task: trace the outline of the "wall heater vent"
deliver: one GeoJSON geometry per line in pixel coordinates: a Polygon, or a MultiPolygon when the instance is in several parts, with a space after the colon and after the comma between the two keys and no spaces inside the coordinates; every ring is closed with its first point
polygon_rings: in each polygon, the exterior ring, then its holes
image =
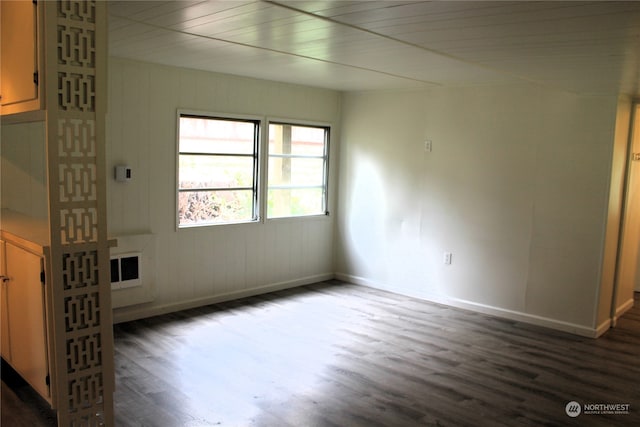
{"type": "Polygon", "coordinates": [[[140,268],[141,265],[140,260],[141,255],[140,251],[135,253],[130,253],[114,255],[111,256],[110,264],[111,276],[111,285],[112,289],[122,289],[134,287],[142,285],[141,271],[140,268]]]}

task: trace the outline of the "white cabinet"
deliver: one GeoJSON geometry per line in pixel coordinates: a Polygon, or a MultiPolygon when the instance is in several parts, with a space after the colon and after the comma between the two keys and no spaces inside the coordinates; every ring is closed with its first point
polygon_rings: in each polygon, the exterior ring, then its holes
{"type": "Polygon", "coordinates": [[[40,27],[39,20],[39,5],[30,0],[0,1],[1,32],[0,41],[0,72],[2,76],[0,83],[0,99],[2,115],[34,111],[43,109],[43,91],[40,82],[43,76],[41,66],[44,61],[39,48],[40,27]]]}
{"type": "Polygon", "coordinates": [[[50,402],[51,398],[49,383],[49,370],[46,319],[44,257],[6,240],[3,244],[3,258],[0,262],[4,264],[2,291],[2,357],[40,394],[50,402]]]}
{"type": "Polygon", "coordinates": [[[1,356],[6,360],[9,361],[11,356],[10,351],[10,347],[8,323],[7,287],[8,281],[9,281],[6,270],[5,253],[5,249],[6,245],[4,241],[0,240],[0,287],[0,332],[1,336],[0,349],[1,356]]]}

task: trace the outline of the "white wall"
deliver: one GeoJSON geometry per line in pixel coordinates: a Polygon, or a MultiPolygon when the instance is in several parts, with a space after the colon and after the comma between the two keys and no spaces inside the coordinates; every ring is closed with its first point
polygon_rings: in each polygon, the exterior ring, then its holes
{"type": "Polygon", "coordinates": [[[607,221],[604,246],[597,318],[597,325],[600,330],[606,329],[611,325],[612,317],[612,302],[614,298],[616,276],[618,272],[619,250],[622,237],[621,235],[624,204],[625,200],[625,182],[627,175],[630,124],[632,104],[631,99],[627,97],[620,97],[617,104],[616,120],[614,138],[609,197],[609,201],[607,209],[607,221]]]}
{"type": "Polygon", "coordinates": [[[126,164],[133,168],[133,181],[123,184],[109,180],[109,230],[114,237],[152,236],[154,265],[153,301],[115,310],[118,321],[314,281],[331,276],[337,271],[339,276],[356,282],[593,336],[598,325],[598,302],[607,299],[600,293],[608,218],[617,102],[615,97],[583,97],[528,85],[487,88],[444,88],[413,92],[362,92],[349,94],[111,58],[107,126],[107,165],[126,164]],[[175,129],[177,108],[308,120],[333,123],[331,195],[332,216],[180,230],[175,230],[175,129]],[[445,251],[453,252],[453,265],[445,266],[441,260],[445,251]],[[432,140],[433,150],[425,153],[424,139],[432,140]]]}
{"type": "Polygon", "coordinates": [[[46,179],[46,163],[45,130],[44,121],[27,123],[5,124],[0,125],[0,146],[1,162],[0,166],[1,198],[1,208],[9,209],[37,219],[46,219],[48,215],[48,209],[46,179]]]}
{"type": "MultiPolygon", "coordinates": [[[[625,212],[622,233],[622,240],[620,258],[618,262],[618,272],[615,304],[616,316],[620,315],[633,306],[634,296],[634,290],[639,282],[640,261],[640,161],[630,161],[629,165],[625,212]]],[[[635,105],[634,126],[630,149],[630,153],[640,153],[640,105],[635,105]]]]}
{"type": "Polygon", "coordinates": [[[516,318],[588,335],[594,333],[595,327],[611,169],[617,98],[582,97],[529,85],[487,88],[437,88],[421,92],[351,93],[344,95],[340,163],[340,190],[337,230],[337,269],[339,276],[365,284],[516,318]],[[453,264],[443,264],[443,252],[453,252],[453,264]],[[432,139],[432,152],[424,151],[424,139],[432,139]]]}
{"type": "MultiPolygon", "coordinates": [[[[127,184],[109,180],[108,220],[110,233],[114,237],[130,235],[153,235],[155,242],[155,297],[153,302],[115,310],[115,320],[129,319],[256,292],[310,282],[333,276],[333,216],[275,220],[263,223],[192,228],[175,231],[176,169],[176,109],[187,109],[223,113],[245,114],[331,123],[333,127],[331,146],[334,153],[338,148],[340,96],[337,92],[204,72],[155,65],[114,58],[110,58],[109,79],[109,109],[107,117],[107,165],[110,170],[117,164],[128,164],[132,169],[133,180],[127,184]]],[[[334,206],[336,178],[334,173],[330,178],[330,208],[334,206]]],[[[336,170],[335,159],[330,168],[336,170]]]]}

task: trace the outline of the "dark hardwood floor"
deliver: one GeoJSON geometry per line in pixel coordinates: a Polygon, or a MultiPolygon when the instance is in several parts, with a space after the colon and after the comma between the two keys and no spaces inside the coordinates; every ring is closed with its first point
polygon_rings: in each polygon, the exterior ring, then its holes
{"type": "Polygon", "coordinates": [[[33,389],[7,364],[2,359],[1,368],[1,374],[2,380],[0,392],[0,426],[5,427],[25,427],[56,426],[56,415],[45,400],[33,389]]]}
{"type": "MultiPolygon", "coordinates": [[[[115,329],[116,394],[115,403],[117,426],[280,426],[366,426],[640,426],[640,304],[620,319],[618,327],[596,340],[434,304],[372,289],[333,281],[117,325],[115,329]],[[585,404],[630,404],[628,414],[581,414],[574,419],[564,412],[569,400],[585,404]]],[[[3,427],[5,420],[5,397],[3,392],[3,427]]]]}

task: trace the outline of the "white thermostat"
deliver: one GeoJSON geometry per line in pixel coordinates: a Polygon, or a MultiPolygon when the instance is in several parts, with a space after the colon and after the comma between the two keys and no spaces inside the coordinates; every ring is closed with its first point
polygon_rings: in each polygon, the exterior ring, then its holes
{"type": "Polygon", "coordinates": [[[131,180],[131,170],[132,169],[127,166],[124,165],[120,165],[115,167],[115,180],[118,182],[126,182],[131,180]]]}

